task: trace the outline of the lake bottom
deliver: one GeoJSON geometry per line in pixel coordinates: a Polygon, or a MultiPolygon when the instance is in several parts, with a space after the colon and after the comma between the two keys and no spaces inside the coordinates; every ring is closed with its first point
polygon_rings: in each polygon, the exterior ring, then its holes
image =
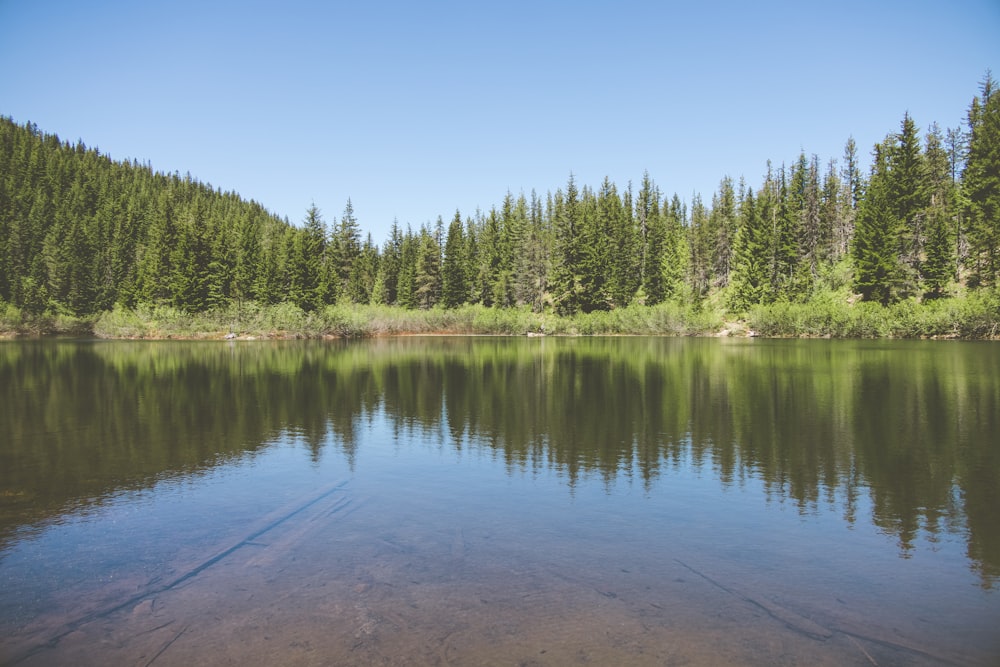
{"type": "Polygon", "coordinates": [[[496,524],[449,520],[400,523],[398,498],[390,502],[356,496],[351,484],[339,483],[299,497],[213,545],[182,555],[153,575],[138,573],[114,583],[119,593],[111,599],[96,589],[90,600],[77,588],[59,613],[39,616],[7,640],[8,657],[17,665],[367,665],[562,664],[929,665],[986,661],[959,643],[946,647],[922,638],[919,619],[901,627],[898,615],[881,627],[871,600],[853,606],[850,591],[838,598],[821,589],[813,598],[791,572],[787,579],[717,557],[668,550],[633,553],[612,540],[537,534],[525,541],[515,521],[496,524]]]}

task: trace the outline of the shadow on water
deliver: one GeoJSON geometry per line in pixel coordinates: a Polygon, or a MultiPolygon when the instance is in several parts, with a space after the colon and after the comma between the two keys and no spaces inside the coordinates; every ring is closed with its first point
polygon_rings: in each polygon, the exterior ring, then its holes
{"type": "MultiPolygon", "coordinates": [[[[899,557],[912,558],[921,545],[959,540],[982,588],[992,588],[1000,575],[1000,447],[1000,348],[991,344],[914,342],[736,341],[645,338],[575,339],[418,338],[329,343],[15,342],[0,345],[0,575],[5,551],[67,517],[96,512],[121,496],[253,464],[289,438],[301,443],[315,467],[333,456],[350,476],[369,447],[364,434],[378,420],[396,442],[431,441],[448,457],[477,456],[500,464],[509,476],[555,474],[570,495],[586,498],[595,481],[610,495],[624,483],[648,497],[666,493],[681,468],[702,472],[724,489],[761,488],[764,502],[786,505],[802,516],[835,514],[847,527],[868,527],[893,537],[899,557]]],[[[725,561],[668,559],[656,580],[663,596],[686,600],[693,610],[715,596],[730,601],[732,644],[702,655],[702,642],[719,643],[696,628],[698,616],[640,602],[622,610],[632,584],[623,572],[608,574],[597,544],[593,555],[558,564],[516,551],[517,539],[501,540],[503,529],[441,527],[441,554],[412,549],[427,536],[402,537],[398,524],[375,525],[377,495],[363,523],[342,519],[337,543],[357,541],[349,556],[338,548],[337,581],[314,582],[325,595],[298,593],[294,604],[272,603],[272,612],[292,626],[311,614],[351,616],[353,633],[338,640],[375,662],[418,649],[388,637],[449,634],[412,661],[418,664],[446,663],[457,656],[500,655],[484,646],[533,646],[540,626],[569,643],[605,632],[609,621],[685,630],[686,660],[765,662],[774,646],[741,652],[763,618],[794,630],[804,641],[840,642],[865,664],[880,664],[878,650],[932,663],[942,656],[908,649],[898,638],[862,632],[865,625],[834,614],[798,613],[773,586],[767,596],[724,577],[725,561]],[[448,630],[427,620],[427,612],[454,618],[457,604],[469,624],[448,630]],[[474,561],[476,585],[449,578],[474,561]],[[575,607],[588,610],[554,627],[552,615],[575,607]],[[498,619],[510,625],[472,636],[467,626],[488,627],[498,619]],[[543,602],[530,613],[522,602],[536,596],[543,602]],[[511,584],[511,562],[527,563],[511,584]],[[457,590],[481,602],[455,601],[457,590]],[[332,600],[354,600],[331,611],[332,600]]],[[[182,606],[209,617],[218,610],[191,587],[171,584],[186,571],[181,567],[170,577],[93,608],[112,633],[127,619],[150,643],[141,654],[164,663],[167,646],[181,659],[180,639],[198,632],[162,610],[182,606]]],[[[227,558],[210,564],[218,587],[260,596],[298,566],[286,563],[267,580],[238,583],[261,558],[252,554],[257,542],[282,542],[277,530],[266,538],[237,530],[207,551],[227,558]]],[[[671,656],[640,647],[643,636],[638,630],[587,648],[589,659],[620,659],[613,642],[628,644],[634,664],[659,664],[671,656]]],[[[253,623],[233,608],[229,625],[214,632],[234,642],[253,623]]],[[[56,624],[67,646],[83,620],[94,624],[99,616],[69,615],[56,624]]],[[[583,658],[553,648],[538,664],[558,664],[583,658]]],[[[322,548],[322,536],[306,544],[292,540],[298,554],[322,548]]]]}

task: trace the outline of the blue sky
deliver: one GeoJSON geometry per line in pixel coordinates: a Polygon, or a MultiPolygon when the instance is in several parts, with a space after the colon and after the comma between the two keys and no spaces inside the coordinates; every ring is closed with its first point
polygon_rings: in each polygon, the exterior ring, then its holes
{"type": "Polygon", "coordinates": [[[0,114],[96,148],[116,159],[138,159],[163,172],[178,171],[252,199],[297,224],[313,201],[329,223],[340,217],[350,196],[360,225],[381,244],[394,218],[417,229],[421,224],[500,205],[505,193],[555,192],[573,172],[578,184],[597,187],[606,175],[623,190],[647,171],[663,191],[690,202],[696,191],[707,203],[725,174],[757,187],[769,161],[791,164],[802,150],[826,160],[841,157],[846,138],[853,135],[866,162],[872,145],[897,128],[907,110],[923,132],[934,120],[944,128],[958,126],[988,67],[1000,78],[1000,0],[853,2],[519,2],[281,2],[0,0],[0,114]]]}

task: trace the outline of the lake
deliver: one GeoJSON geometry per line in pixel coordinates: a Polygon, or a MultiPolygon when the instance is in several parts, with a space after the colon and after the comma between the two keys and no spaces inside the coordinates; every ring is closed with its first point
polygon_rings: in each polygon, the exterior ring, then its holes
{"type": "Polygon", "coordinates": [[[592,664],[663,665],[991,665],[1000,656],[1000,344],[963,342],[722,339],[415,337],[332,342],[8,341],[0,343],[0,663],[12,665],[539,665],[592,664]]]}

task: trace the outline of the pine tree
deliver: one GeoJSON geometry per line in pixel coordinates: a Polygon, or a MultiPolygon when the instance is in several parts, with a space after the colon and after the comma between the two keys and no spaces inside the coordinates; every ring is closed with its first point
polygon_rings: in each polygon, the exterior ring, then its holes
{"type": "Polygon", "coordinates": [[[968,201],[966,218],[968,230],[970,281],[973,285],[993,286],[1000,285],[1000,95],[996,90],[996,84],[988,71],[981,87],[981,94],[973,100],[969,114],[969,137],[968,156],[962,180],[962,187],[968,201]]]}
{"type": "Polygon", "coordinates": [[[642,289],[645,305],[655,305],[664,301],[668,297],[664,284],[662,266],[666,233],[666,225],[659,203],[659,192],[652,183],[645,180],[637,201],[638,216],[645,221],[645,239],[643,256],[642,289]]]}
{"type": "Polygon", "coordinates": [[[736,197],[732,179],[726,175],[720,182],[718,192],[713,198],[709,227],[714,233],[714,241],[712,245],[712,266],[713,284],[718,287],[723,287],[728,284],[732,267],[733,246],[738,224],[736,212],[736,197]]]}
{"type": "Polygon", "coordinates": [[[460,212],[456,210],[455,215],[448,228],[442,267],[442,304],[447,308],[455,308],[465,303],[468,292],[468,286],[466,274],[467,259],[465,254],[466,246],[463,223],[460,212]]]}
{"type": "MultiPolygon", "coordinates": [[[[716,221],[709,215],[701,201],[700,195],[696,194],[692,203],[690,225],[688,229],[688,249],[689,253],[688,264],[691,287],[695,300],[699,300],[707,295],[711,287],[713,275],[713,257],[716,232],[713,226],[716,221]]],[[[714,195],[712,203],[718,205],[718,195],[714,195]]],[[[668,241],[664,235],[664,245],[668,241]]]]}
{"type": "Polygon", "coordinates": [[[924,186],[928,194],[927,205],[923,215],[926,234],[922,272],[925,297],[936,298],[942,296],[944,289],[954,277],[956,264],[953,236],[954,224],[952,220],[955,196],[955,185],[952,179],[948,153],[944,145],[944,139],[937,125],[932,123],[925,140],[924,165],[924,186]]]}
{"type": "Polygon", "coordinates": [[[648,171],[644,171],[640,189],[635,201],[635,218],[639,237],[638,241],[640,245],[639,266],[640,277],[644,286],[646,281],[646,261],[649,251],[649,236],[650,228],[654,216],[653,212],[654,206],[658,211],[660,194],[654,183],[650,177],[648,171]]]}
{"type": "Polygon", "coordinates": [[[327,244],[326,237],[326,226],[319,210],[313,203],[307,211],[302,228],[292,229],[286,238],[287,258],[288,298],[299,307],[308,312],[316,309],[336,298],[328,291],[331,287],[328,281],[324,279],[325,269],[324,256],[327,244]]]}
{"type": "Polygon", "coordinates": [[[361,252],[361,237],[359,225],[354,215],[352,200],[348,198],[341,220],[336,224],[333,242],[334,248],[330,256],[330,263],[335,267],[333,272],[335,276],[337,287],[337,295],[349,294],[351,290],[348,285],[354,264],[361,252]]]}
{"type": "MultiPolygon", "coordinates": [[[[675,193],[665,214],[663,246],[660,262],[664,300],[679,299],[683,296],[684,280],[687,274],[689,253],[685,236],[685,210],[679,198],[675,193]]],[[[692,216],[703,219],[707,217],[699,197],[695,197],[692,209],[692,216]]]]}
{"type": "Polygon", "coordinates": [[[845,200],[843,183],[838,175],[836,161],[832,158],[828,163],[822,186],[819,211],[819,223],[825,237],[829,239],[828,259],[835,264],[847,253],[853,228],[853,212],[850,206],[845,200]]]}
{"type": "Polygon", "coordinates": [[[353,303],[369,303],[372,299],[378,272],[378,251],[372,239],[371,234],[368,234],[365,241],[362,245],[359,253],[352,264],[346,287],[346,298],[353,303]]]}
{"type": "Polygon", "coordinates": [[[855,267],[855,287],[866,301],[876,301],[886,306],[897,297],[901,273],[897,232],[899,226],[896,210],[892,205],[889,190],[889,154],[892,148],[892,143],[888,141],[875,147],[875,157],[867,189],[858,212],[857,225],[851,249],[855,267]]]}
{"type": "Polygon", "coordinates": [[[547,289],[547,277],[549,273],[549,251],[550,243],[540,200],[536,193],[532,191],[527,223],[515,254],[515,273],[516,277],[515,294],[518,303],[529,304],[534,312],[541,312],[544,308],[547,289]]]}
{"type": "Polygon", "coordinates": [[[781,170],[776,204],[777,210],[773,241],[773,267],[769,298],[779,298],[794,299],[799,293],[800,289],[797,280],[799,274],[800,254],[800,239],[803,235],[803,215],[805,207],[805,196],[807,173],[804,153],[797,167],[793,172],[791,192],[789,192],[785,169],[781,170]]]}
{"type": "Polygon", "coordinates": [[[417,260],[419,253],[420,237],[413,234],[409,227],[402,238],[397,283],[397,295],[396,304],[409,309],[417,308],[418,304],[416,293],[416,282],[417,260]]]}
{"type": "MultiPolygon", "coordinates": [[[[768,293],[772,267],[769,221],[764,218],[751,189],[747,189],[740,210],[740,227],[736,238],[734,271],[730,285],[729,304],[730,309],[735,312],[745,312],[750,306],[762,303],[768,293]]],[[[765,191],[760,195],[765,201],[769,198],[765,191]]]]}
{"type": "Polygon", "coordinates": [[[900,131],[896,136],[889,155],[890,165],[887,186],[888,200],[898,224],[897,239],[901,270],[899,287],[905,294],[913,294],[917,292],[920,279],[925,234],[923,213],[927,205],[927,193],[924,184],[924,168],[917,126],[907,112],[902,122],[900,131]]]}
{"type": "Polygon", "coordinates": [[[403,236],[399,227],[398,220],[394,219],[390,229],[389,239],[384,244],[379,261],[379,265],[372,297],[372,301],[377,304],[393,305],[398,303],[398,281],[401,259],[403,236]]]}
{"type": "Polygon", "coordinates": [[[581,245],[580,227],[579,194],[571,173],[565,194],[557,191],[554,202],[554,230],[553,277],[551,283],[553,290],[553,302],[557,313],[561,315],[573,315],[581,309],[581,292],[580,279],[583,259],[581,245]]]}
{"type": "Polygon", "coordinates": [[[441,276],[441,268],[440,247],[434,235],[428,229],[423,228],[420,233],[413,281],[414,289],[414,306],[427,310],[437,304],[440,298],[442,281],[441,276]]]}

